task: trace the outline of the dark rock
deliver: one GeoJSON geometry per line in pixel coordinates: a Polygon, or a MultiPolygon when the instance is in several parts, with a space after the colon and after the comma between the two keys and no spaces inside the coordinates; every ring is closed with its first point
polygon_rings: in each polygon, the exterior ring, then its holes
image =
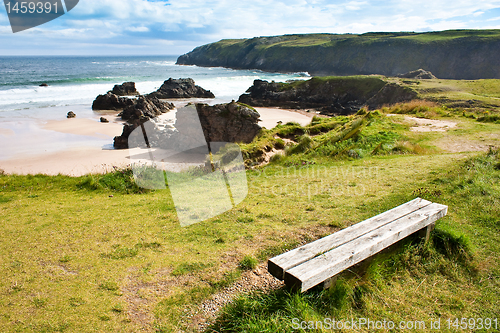
{"type": "Polygon", "coordinates": [[[106,93],[108,94],[97,96],[92,105],[92,110],[121,110],[129,106],[134,104],[134,101],[131,99],[123,97],[119,97],[111,92],[106,93]]]}
{"type": "Polygon", "coordinates": [[[395,83],[388,83],[374,96],[365,103],[371,108],[376,108],[386,104],[393,104],[410,101],[416,98],[418,94],[413,90],[407,87],[401,86],[395,83]]]}
{"type": "MultiPolygon", "coordinates": [[[[128,138],[135,129],[143,124],[148,135],[148,142],[153,146],[182,151],[202,146],[206,143],[217,142],[241,142],[248,143],[252,141],[262,128],[257,124],[260,116],[256,111],[246,106],[234,102],[211,106],[204,104],[191,105],[177,110],[176,116],[175,129],[168,128],[161,131],[153,122],[145,123],[151,118],[144,114],[139,118],[130,119],[124,126],[122,135],[114,138],[114,145],[115,149],[129,148],[128,138]],[[203,132],[201,134],[200,127],[196,124],[200,124],[203,132]]],[[[136,145],[132,144],[132,147],[141,146],[140,142],[136,145]]],[[[138,141],[143,141],[141,136],[138,141]]]]}
{"type": "Polygon", "coordinates": [[[109,120],[105,119],[107,118],[101,117],[100,118],[100,122],[105,123],[109,123],[109,120]]]}
{"type": "Polygon", "coordinates": [[[398,73],[397,77],[402,78],[421,79],[437,79],[436,75],[435,77],[431,72],[421,69],[418,69],[418,70],[407,72],[409,73],[399,74],[398,73]]]}
{"type": "Polygon", "coordinates": [[[246,94],[241,95],[238,101],[252,106],[275,106],[285,108],[313,108],[325,115],[344,115],[353,114],[367,104],[374,108],[382,105],[406,101],[415,98],[417,94],[412,89],[403,87],[396,84],[390,84],[376,77],[354,78],[344,78],[339,77],[330,79],[313,78],[307,81],[283,83],[269,82],[255,79],[253,86],[248,89],[246,94]]]}
{"type": "Polygon", "coordinates": [[[128,138],[134,129],[138,127],[141,123],[139,121],[138,123],[130,124],[124,124],[123,130],[121,135],[119,136],[115,136],[113,145],[115,149],[125,149],[129,148],[128,143],[128,138]]]}
{"type": "Polygon", "coordinates": [[[38,86],[42,87],[46,87],[50,86],[46,83],[43,83],[38,86]]]}
{"type": "Polygon", "coordinates": [[[76,116],[76,115],[73,111],[69,111],[67,114],[67,118],[75,118],[76,116]]]}
{"type": "Polygon", "coordinates": [[[128,148],[128,138],[134,129],[148,121],[174,108],[174,104],[160,101],[156,97],[146,96],[139,96],[134,102],[134,103],[126,108],[119,114],[123,120],[127,120],[127,124],[124,124],[123,130],[121,135],[114,138],[114,149],[124,149],[128,148]]]}
{"type": "Polygon", "coordinates": [[[167,112],[172,109],[174,109],[174,105],[171,103],[161,101],[157,98],[153,96],[140,96],[135,100],[133,104],[128,106],[119,114],[122,120],[132,120],[139,119],[142,117],[146,117],[150,119],[154,118],[162,114],[167,112]]]}
{"type": "Polygon", "coordinates": [[[116,95],[119,96],[124,96],[139,95],[138,91],[137,91],[135,86],[135,82],[126,82],[120,85],[115,85],[112,91],[111,92],[116,95]]]}
{"type": "Polygon", "coordinates": [[[231,103],[223,104],[219,104],[212,106],[205,104],[196,104],[196,107],[202,128],[207,142],[237,142],[250,143],[262,128],[257,123],[259,119],[260,115],[257,111],[248,107],[232,101],[231,103]]]}
{"type": "Polygon", "coordinates": [[[206,90],[199,86],[195,85],[194,80],[190,78],[184,79],[173,79],[171,78],[163,82],[165,83],[155,92],[148,95],[153,96],[160,99],[183,98],[215,98],[214,94],[207,90],[206,90]]]}

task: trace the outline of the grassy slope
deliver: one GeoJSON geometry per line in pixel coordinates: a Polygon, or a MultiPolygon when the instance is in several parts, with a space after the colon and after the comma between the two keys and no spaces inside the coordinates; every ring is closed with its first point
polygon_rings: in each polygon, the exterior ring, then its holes
{"type": "Polygon", "coordinates": [[[452,30],[448,31],[419,33],[370,33],[358,35],[354,34],[316,34],[288,35],[236,40],[224,40],[199,47],[179,59],[179,63],[206,66],[223,66],[233,68],[252,68],[273,71],[307,71],[316,75],[333,74],[339,75],[372,74],[394,75],[422,68],[429,70],[440,78],[498,78],[499,73],[496,59],[500,30],[452,30]],[[458,65],[467,62],[467,66],[458,65]]]}
{"type": "Polygon", "coordinates": [[[500,30],[447,30],[449,31],[414,33],[379,33],[351,34],[299,34],[265,37],[258,37],[251,39],[232,39],[222,40],[212,44],[220,44],[225,46],[238,44],[243,44],[248,41],[260,41],[257,47],[262,49],[272,47],[278,45],[292,47],[299,47],[315,45],[331,46],[336,43],[343,42],[347,40],[359,40],[362,42],[374,41],[380,39],[388,39],[409,40],[416,41],[420,43],[432,43],[438,41],[443,41],[469,37],[497,40],[500,39],[500,30]]]}
{"type": "MultiPolygon", "coordinates": [[[[459,316],[500,317],[498,296],[500,271],[499,243],[500,161],[498,154],[443,154],[436,145],[443,133],[412,134],[400,119],[376,114],[357,139],[332,142],[327,149],[310,144],[306,154],[296,151],[265,168],[248,171],[249,197],[234,209],[208,221],[182,228],[178,224],[173,203],[167,191],[139,192],[130,180],[130,172],[77,178],[38,176],[0,176],[0,223],[4,231],[0,247],[0,331],[62,332],[101,331],[135,332],[141,328],[167,332],[187,325],[201,300],[232,282],[239,275],[238,262],[248,255],[264,260],[302,241],[308,241],[360,221],[418,196],[449,205],[449,215],[440,221],[431,246],[414,243],[376,259],[365,274],[345,274],[337,285],[325,292],[315,291],[302,296],[280,291],[242,299],[227,308],[214,327],[218,330],[288,332],[293,315],[306,320],[335,316],[339,318],[359,317],[422,320],[459,316]],[[373,153],[381,141],[385,146],[373,153]]],[[[499,132],[499,124],[478,122],[462,115],[462,110],[424,106],[410,110],[419,116],[451,119],[460,125],[447,136],[477,140],[499,132]]],[[[300,132],[294,124],[281,126],[242,149],[247,152],[275,142],[274,134],[297,139],[307,130],[313,136],[313,143],[318,144],[339,137],[317,130],[326,128],[338,131],[354,119],[346,117],[332,120],[316,119],[315,123],[300,132]]],[[[402,106],[385,110],[389,112],[409,112],[402,106]]]]}

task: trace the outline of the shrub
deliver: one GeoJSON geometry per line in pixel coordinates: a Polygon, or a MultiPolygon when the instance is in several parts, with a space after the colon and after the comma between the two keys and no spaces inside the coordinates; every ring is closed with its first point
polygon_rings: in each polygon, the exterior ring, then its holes
{"type": "Polygon", "coordinates": [[[312,147],[314,141],[313,140],[309,135],[305,134],[299,138],[299,143],[296,145],[286,150],[286,154],[289,155],[300,153],[304,153],[312,147]]]}
{"type": "Polygon", "coordinates": [[[258,264],[258,260],[252,256],[247,255],[240,261],[239,266],[242,270],[253,270],[258,264]]]}

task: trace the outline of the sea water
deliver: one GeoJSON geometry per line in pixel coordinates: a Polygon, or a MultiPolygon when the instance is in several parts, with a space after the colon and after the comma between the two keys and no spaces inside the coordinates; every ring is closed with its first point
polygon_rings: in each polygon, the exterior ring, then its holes
{"type": "Polygon", "coordinates": [[[112,89],[115,84],[131,81],[136,82],[136,89],[143,95],[157,90],[166,79],[173,78],[192,78],[200,86],[213,92],[216,97],[210,104],[235,100],[250,87],[255,79],[282,81],[293,79],[308,78],[306,73],[268,73],[256,70],[236,70],[224,68],[210,68],[175,65],[177,56],[78,57],[72,56],[56,57],[18,57],[0,57],[0,123],[3,119],[22,118],[53,119],[61,116],[61,106],[65,110],[72,106],[85,116],[89,116],[92,102],[98,94],[103,94],[112,89]],[[48,87],[39,87],[44,82],[48,87]]]}

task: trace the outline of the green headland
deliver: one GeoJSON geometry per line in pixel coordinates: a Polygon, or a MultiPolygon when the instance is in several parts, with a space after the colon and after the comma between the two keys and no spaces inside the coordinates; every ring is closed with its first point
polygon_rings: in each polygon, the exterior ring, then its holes
{"type": "Polygon", "coordinates": [[[177,64],[205,66],[218,66],[241,69],[256,69],[281,72],[308,72],[313,75],[342,75],[377,74],[393,76],[422,68],[442,79],[477,79],[500,78],[500,64],[498,60],[500,49],[500,30],[447,30],[449,31],[417,33],[413,32],[349,34],[309,34],[287,35],[246,39],[229,39],[201,46],[178,58],[177,64]]]}

